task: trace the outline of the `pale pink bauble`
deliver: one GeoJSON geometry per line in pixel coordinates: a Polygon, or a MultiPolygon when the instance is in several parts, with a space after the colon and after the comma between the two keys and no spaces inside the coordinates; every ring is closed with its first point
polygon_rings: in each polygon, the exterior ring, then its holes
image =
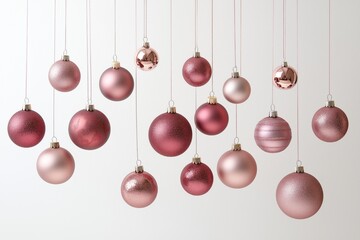
{"type": "Polygon", "coordinates": [[[202,105],[196,110],[194,118],[196,126],[202,133],[209,135],[215,135],[220,133],[226,128],[228,124],[228,119],[229,121],[227,110],[220,104],[218,103],[214,104],[206,103],[202,105]]]}
{"type": "Polygon", "coordinates": [[[249,97],[251,93],[251,87],[249,83],[245,78],[241,77],[232,77],[227,80],[226,81],[223,86],[223,94],[226,99],[230,102],[235,104],[239,104],[245,102],[249,97]]]}
{"type": "Polygon", "coordinates": [[[139,49],[136,55],[136,64],[141,70],[146,71],[153,70],[157,66],[159,59],[157,52],[152,48],[148,46],[150,45],[145,44],[142,48],[139,49]]]}
{"type": "Polygon", "coordinates": [[[211,189],[213,182],[213,175],[211,170],[206,164],[202,163],[197,164],[193,163],[189,163],[189,164],[185,166],[181,173],[180,180],[181,180],[181,184],[184,190],[188,193],[192,195],[202,195],[206,193],[211,189]]]}
{"type": "Polygon", "coordinates": [[[201,86],[205,84],[209,81],[211,77],[212,71],[211,67],[209,63],[205,58],[201,57],[190,57],[184,64],[182,70],[183,77],[187,83],[191,85],[192,86],[197,87],[201,86]]]}
{"type": "Polygon", "coordinates": [[[287,66],[281,66],[277,68],[276,68],[273,73],[273,82],[275,86],[281,89],[290,89],[296,85],[297,81],[297,74],[294,68],[287,66]]]}
{"type": "Polygon", "coordinates": [[[80,71],[76,64],[69,60],[59,60],[52,65],[49,71],[48,76],[50,82],[53,87],[54,88],[59,91],[63,92],[67,92],[72,90],[76,88],[78,85],[80,81],[80,77],[81,77],[80,71]]]}

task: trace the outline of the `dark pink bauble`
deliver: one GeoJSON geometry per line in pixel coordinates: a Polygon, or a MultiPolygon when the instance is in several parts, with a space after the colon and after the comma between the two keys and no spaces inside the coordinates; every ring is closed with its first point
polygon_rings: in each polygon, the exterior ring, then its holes
{"type": "Polygon", "coordinates": [[[76,64],[69,60],[59,60],[52,65],[49,71],[48,76],[50,83],[52,87],[59,91],[63,92],[67,92],[72,90],[76,88],[78,85],[80,81],[80,77],[81,77],[80,71],[76,64]]]}
{"type": "Polygon", "coordinates": [[[32,110],[21,110],[14,114],[11,118],[8,123],[8,134],[11,140],[17,145],[21,147],[32,147],[36,145],[43,139],[45,132],[45,124],[43,118],[36,112],[32,110]]]}
{"type": "Polygon", "coordinates": [[[197,87],[201,86],[205,84],[209,81],[211,77],[212,71],[211,67],[208,61],[204,58],[199,56],[200,57],[192,57],[187,60],[184,64],[182,70],[182,75],[186,82],[192,86],[197,87]]]}
{"type": "Polygon", "coordinates": [[[109,121],[105,115],[100,111],[95,109],[91,111],[87,110],[81,110],[74,115],[70,121],[68,129],[70,137],[74,144],[81,148],[88,150],[96,149],[104,145],[108,139],[110,134],[110,125],[109,121]]]}
{"type": "Polygon", "coordinates": [[[238,72],[234,73],[232,77],[226,80],[223,86],[223,94],[226,99],[230,102],[235,104],[239,104],[245,102],[249,97],[251,93],[251,87],[249,83],[245,78],[238,76],[238,72]]]}
{"type": "Polygon", "coordinates": [[[132,76],[130,72],[126,69],[121,67],[117,68],[111,67],[104,71],[100,78],[100,82],[99,83],[102,94],[107,98],[114,101],[120,101],[125,99],[130,96],[133,90],[134,86],[134,81],[132,76]]]}
{"type": "Polygon", "coordinates": [[[121,186],[121,192],[122,196],[126,203],[133,207],[138,208],[142,208],[146,207],[152,203],[155,199],[157,195],[158,191],[158,187],[156,181],[152,175],[144,171],[145,172],[133,172],[127,175],[124,179],[121,186]]]}
{"type": "Polygon", "coordinates": [[[191,164],[186,165],[182,171],[180,176],[181,184],[184,190],[188,193],[192,195],[202,195],[206,193],[211,189],[213,182],[213,175],[211,170],[206,164],[202,163],[197,164],[193,163],[189,163],[191,164]]]}
{"type": "Polygon", "coordinates": [[[297,74],[294,68],[290,67],[285,64],[287,66],[281,66],[275,69],[273,73],[273,82],[275,86],[281,89],[290,89],[296,85],[297,81],[297,74]]]}
{"type": "Polygon", "coordinates": [[[227,127],[228,123],[228,115],[227,110],[220,104],[218,103],[214,104],[206,103],[202,105],[196,110],[194,118],[196,126],[202,133],[209,135],[215,135],[220,133],[227,127]]]}
{"type": "Polygon", "coordinates": [[[144,71],[148,71],[154,69],[158,64],[159,58],[157,53],[154,49],[150,47],[149,43],[146,42],[143,47],[139,49],[136,55],[136,64],[138,67],[139,68],[144,71]]]}

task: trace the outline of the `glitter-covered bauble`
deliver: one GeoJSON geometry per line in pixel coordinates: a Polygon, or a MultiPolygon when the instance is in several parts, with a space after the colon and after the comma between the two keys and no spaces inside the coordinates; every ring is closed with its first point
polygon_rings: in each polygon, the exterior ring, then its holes
{"type": "Polygon", "coordinates": [[[241,77],[240,76],[238,72],[233,72],[232,77],[225,81],[224,85],[223,86],[223,94],[226,99],[230,102],[235,104],[239,104],[245,102],[249,97],[251,93],[251,87],[249,83],[245,78],[241,77]]]}
{"type": "Polygon", "coordinates": [[[297,78],[297,74],[294,68],[288,66],[287,62],[284,62],[284,64],[275,69],[273,73],[273,82],[276,87],[280,89],[290,89],[296,85],[298,79],[297,78]]]}
{"type": "Polygon", "coordinates": [[[210,80],[212,72],[212,69],[208,61],[204,58],[200,56],[200,52],[196,52],[194,57],[189,58],[184,64],[182,70],[183,77],[187,83],[191,85],[192,86],[197,87],[201,86],[205,84],[210,80]]]}
{"type": "Polygon", "coordinates": [[[150,46],[149,42],[145,42],[143,46],[138,51],[136,55],[136,64],[140,70],[147,71],[154,69],[157,66],[159,58],[157,52],[152,48],[150,46]]]}

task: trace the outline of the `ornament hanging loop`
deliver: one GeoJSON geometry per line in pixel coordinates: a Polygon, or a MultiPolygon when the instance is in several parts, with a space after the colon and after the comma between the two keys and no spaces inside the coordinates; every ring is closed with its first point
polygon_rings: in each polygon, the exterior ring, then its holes
{"type": "Polygon", "coordinates": [[[68,55],[67,49],[64,49],[63,54],[64,55],[68,55]]]}
{"type": "Polygon", "coordinates": [[[113,61],[116,62],[117,62],[117,58],[118,59],[116,54],[113,54],[113,61]]]}
{"type": "Polygon", "coordinates": [[[194,158],[200,158],[200,155],[197,153],[195,153],[194,156],[194,158]]]}
{"type": "Polygon", "coordinates": [[[24,103],[27,104],[29,104],[29,98],[27,97],[24,98],[24,103]]]}
{"type": "Polygon", "coordinates": [[[239,139],[240,138],[236,137],[234,139],[234,144],[239,144],[239,139]]]}
{"type": "Polygon", "coordinates": [[[209,95],[210,97],[214,97],[215,96],[215,92],[213,90],[211,91],[210,91],[209,95]]]}
{"type": "Polygon", "coordinates": [[[238,71],[236,64],[233,68],[233,73],[238,72],[238,71]]]}
{"type": "Polygon", "coordinates": [[[175,106],[175,104],[174,100],[171,99],[168,103],[168,104],[170,108],[175,106]]]}
{"type": "Polygon", "coordinates": [[[53,136],[51,139],[52,142],[58,142],[58,140],[56,136],[53,136]]]}
{"type": "Polygon", "coordinates": [[[275,104],[272,103],[270,106],[270,110],[273,111],[277,110],[276,109],[275,104]]]}
{"type": "Polygon", "coordinates": [[[333,99],[332,93],[331,95],[330,92],[327,96],[327,100],[330,101],[334,100],[333,99]]]}
{"type": "Polygon", "coordinates": [[[143,40],[144,46],[147,42],[148,44],[148,38],[146,37],[144,37],[143,40]]]}
{"type": "Polygon", "coordinates": [[[297,168],[298,167],[302,166],[302,161],[301,160],[297,160],[296,163],[297,168]]]}
{"type": "Polygon", "coordinates": [[[136,162],[136,165],[137,167],[142,166],[142,162],[139,158],[136,162]]]}

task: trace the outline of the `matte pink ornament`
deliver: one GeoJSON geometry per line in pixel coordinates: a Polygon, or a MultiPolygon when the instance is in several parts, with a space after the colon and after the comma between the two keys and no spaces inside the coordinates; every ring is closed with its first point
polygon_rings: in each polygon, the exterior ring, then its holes
{"type": "Polygon", "coordinates": [[[125,177],[122,183],[121,188],[121,192],[122,196],[126,203],[133,207],[138,208],[143,208],[149,206],[156,198],[158,192],[158,188],[157,183],[154,177],[150,174],[144,171],[143,170],[142,166],[138,166],[135,172],[132,172],[125,177]]]}
{"type": "Polygon", "coordinates": [[[273,73],[273,82],[275,86],[281,89],[290,89],[296,85],[297,81],[297,74],[294,68],[291,67],[287,65],[287,62],[284,62],[283,66],[281,66],[275,69],[273,73]]]}
{"type": "Polygon", "coordinates": [[[312,122],[312,128],[315,135],[321,140],[327,142],[334,142],[339,140],[343,138],[347,132],[349,123],[346,115],[340,108],[336,107],[334,101],[329,101],[326,103],[326,107],[321,108],[317,111],[313,117],[312,122]]]}
{"type": "Polygon", "coordinates": [[[140,69],[144,71],[148,71],[153,69],[157,66],[159,59],[157,52],[152,48],[150,46],[148,42],[145,42],[142,48],[139,49],[136,55],[136,64],[140,69]]]}
{"type": "Polygon", "coordinates": [[[192,138],[192,130],[190,124],[185,117],[180,114],[176,113],[176,107],[171,107],[169,112],[160,115],[155,119],[154,119],[149,128],[149,140],[151,144],[155,151],[162,155],[171,157],[173,156],[177,156],[185,152],[188,148],[191,142],[192,138]]]}
{"type": "Polygon", "coordinates": [[[45,181],[51,184],[60,184],[65,182],[70,179],[73,174],[75,167],[75,163],[73,157],[70,152],[65,149],[60,147],[58,142],[52,142],[50,147],[42,152],[39,156],[37,162],[37,171],[40,177],[45,181]]]}
{"type": "Polygon", "coordinates": [[[232,77],[227,80],[226,81],[223,86],[223,94],[226,99],[230,102],[235,104],[239,104],[245,102],[249,97],[251,93],[251,87],[249,83],[245,78],[241,77],[240,77],[238,72],[233,72],[232,77]]]}
{"type": "Polygon", "coordinates": [[[50,83],[52,87],[59,91],[63,92],[67,92],[72,90],[76,88],[78,85],[80,81],[81,76],[80,71],[76,64],[69,60],[69,56],[68,55],[64,55],[62,60],[60,60],[54,63],[51,67],[49,71],[48,76],[50,83]]]}
{"type": "Polygon", "coordinates": [[[220,158],[217,165],[217,172],[220,179],[226,186],[233,188],[242,188],[247,186],[252,183],[256,176],[257,172],[257,165],[255,160],[249,152],[242,150],[240,144],[234,144],[233,149],[224,153],[220,158]]]}
{"type": "Polygon", "coordinates": [[[25,148],[32,147],[36,145],[43,139],[45,132],[45,124],[43,118],[36,112],[31,109],[31,104],[25,104],[24,109],[15,113],[10,119],[8,123],[8,134],[11,140],[17,145],[25,148]]]}
{"type": "Polygon", "coordinates": [[[70,121],[68,129],[70,137],[74,144],[81,148],[88,150],[96,149],[104,145],[108,139],[110,134],[110,125],[109,121],[105,115],[100,111],[94,109],[94,105],[89,105],[86,110],[81,110],[74,115],[70,121]]]}
{"type": "Polygon", "coordinates": [[[209,63],[205,58],[201,57],[199,52],[196,52],[194,57],[189,58],[184,64],[182,70],[182,75],[186,82],[192,86],[197,87],[202,86],[208,82],[209,81],[211,77],[212,71],[211,67],[209,63]]]}
{"type": "Polygon", "coordinates": [[[303,167],[301,166],[297,168],[296,173],[292,173],[284,177],[280,182],[277,188],[276,193],[276,197],[277,203],[281,210],[288,216],[292,218],[299,219],[303,219],[308,218],[312,216],[317,213],[321,206],[323,201],[323,191],[321,185],[317,179],[313,176],[307,173],[304,173],[303,167]]]}

